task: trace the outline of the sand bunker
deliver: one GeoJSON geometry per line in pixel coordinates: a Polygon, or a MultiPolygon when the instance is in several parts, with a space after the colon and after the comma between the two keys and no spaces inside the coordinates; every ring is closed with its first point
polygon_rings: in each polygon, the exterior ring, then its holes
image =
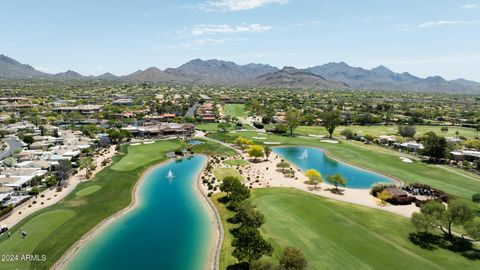
{"type": "Polygon", "coordinates": [[[414,162],[410,159],[405,157],[400,157],[401,160],[406,163],[412,163],[414,162]]]}

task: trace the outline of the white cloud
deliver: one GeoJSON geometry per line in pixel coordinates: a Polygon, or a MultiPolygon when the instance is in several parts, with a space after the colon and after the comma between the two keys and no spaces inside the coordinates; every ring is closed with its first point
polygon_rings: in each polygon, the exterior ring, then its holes
{"type": "Polygon", "coordinates": [[[459,20],[453,21],[445,20],[441,20],[439,21],[432,21],[424,23],[418,25],[419,28],[435,27],[448,26],[460,25],[473,24],[478,23],[478,21],[469,21],[459,20]]]}
{"type": "Polygon", "coordinates": [[[460,8],[464,9],[468,9],[479,8],[480,6],[480,4],[468,4],[464,5],[460,8]]]}
{"type": "Polygon", "coordinates": [[[101,71],[105,71],[105,67],[101,65],[96,65],[96,69],[97,69],[101,71]]]}
{"type": "Polygon", "coordinates": [[[191,34],[195,36],[206,35],[222,34],[239,33],[260,33],[269,30],[273,27],[271,26],[256,24],[244,24],[236,26],[232,26],[224,24],[222,25],[194,25],[191,30],[191,34]]]}
{"type": "Polygon", "coordinates": [[[178,49],[198,50],[202,47],[210,45],[221,45],[225,43],[226,39],[196,39],[190,41],[175,45],[154,46],[151,50],[151,52],[156,52],[161,50],[162,49],[169,49],[167,50],[178,49]]]}
{"type": "Polygon", "coordinates": [[[213,1],[207,1],[203,3],[193,6],[193,8],[199,9],[212,12],[218,11],[223,12],[230,11],[234,11],[249,10],[265,6],[271,4],[278,4],[283,5],[288,3],[288,0],[217,0],[213,1]]]}

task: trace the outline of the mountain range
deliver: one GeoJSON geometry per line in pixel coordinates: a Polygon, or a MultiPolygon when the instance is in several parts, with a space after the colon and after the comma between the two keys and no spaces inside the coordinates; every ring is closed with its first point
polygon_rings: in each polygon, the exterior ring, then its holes
{"type": "Polygon", "coordinates": [[[39,71],[28,65],[23,64],[4,55],[0,55],[0,79],[41,79],[64,80],[111,80],[194,83],[213,85],[228,85],[249,86],[269,88],[288,88],[295,89],[299,88],[326,89],[350,89],[404,91],[457,93],[480,93],[480,83],[463,79],[449,81],[439,76],[435,76],[424,78],[417,77],[407,72],[401,73],[396,73],[382,65],[372,69],[366,69],[359,67],[353,67],[343,62],[337,63],[333,62],[304,69],[299,69],[292,67],[285,67],[281,69],[268,65],[260,64],[239,65],[233,62],[217,60],[208,60],[194,59],[176,68],[168,68],[163,71],[155,67],[137,71],[131,74],[123,76],[117,76],[110,73],[106,73],[99,76],[85,76],[70,70],[64,73],[50,74],[39,71]]]}

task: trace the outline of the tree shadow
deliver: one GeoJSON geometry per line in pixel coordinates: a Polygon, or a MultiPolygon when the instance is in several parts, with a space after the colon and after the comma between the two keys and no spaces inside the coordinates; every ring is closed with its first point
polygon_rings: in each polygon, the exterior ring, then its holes
{"type": "Polygon", "coordinates": [[[449,250],[453,252],[458,253],[468,259],[473,260],[480,260],[480,250],[469,240],[458,237],[454,237],[453,239],[449,239],[445,236],[441,236],[426,232],[418,232],[414,233],[409,233],[409,240],[414,244],[424,249],[430,250],[434,250],[439,248],[449,250]]]}
{"type": "Polygon", "coordinates": [[[222,196],[224,197],[220,197],[216,200],[220,203],[222,204],[226,204],[230,201],[229,200],[227,196],[222,196]]]}
{"type": "Polygon", "coordinates": [[[226,270],[249,270],[250,267],[249,266],[248,262],[239,262],[241,263],[237,263],[232,265],[227,266],[226,270]]]}
{"type": "Polygon", "coordinates": [[[429,250],[434,250],[438,248],[438,247],[444,239],[442,237],[426,232],[418,232],[414,233],[410,233],[409,236],[409,240],[414,244],[421,247],[421,248],[429,250]]]}

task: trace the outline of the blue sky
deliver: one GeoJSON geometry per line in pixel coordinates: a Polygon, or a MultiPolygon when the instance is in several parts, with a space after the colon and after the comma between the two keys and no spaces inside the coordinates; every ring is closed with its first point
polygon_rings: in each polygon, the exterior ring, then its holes
{"type": "Polygon", "coordinates": [[[0,6],[0,53],[47,72],[61,72],[70,69],[86,74],[100,74],[108,71],[118,75],[126,74],[153,66],[161,68],[176,67],[194,58],[231,60],[241,64],[253,62],[269,64],[280,67],[288,65],[303,68],[334,61],[344,61],[351,65],[371,68],[382,64],[398,72],[407,71],[419,76],[441,75],[448,79],[463,78],[480,81],[480,0],[280,0],[88,0],[76,1],[54,0],[3,0],[0,6]]]}

